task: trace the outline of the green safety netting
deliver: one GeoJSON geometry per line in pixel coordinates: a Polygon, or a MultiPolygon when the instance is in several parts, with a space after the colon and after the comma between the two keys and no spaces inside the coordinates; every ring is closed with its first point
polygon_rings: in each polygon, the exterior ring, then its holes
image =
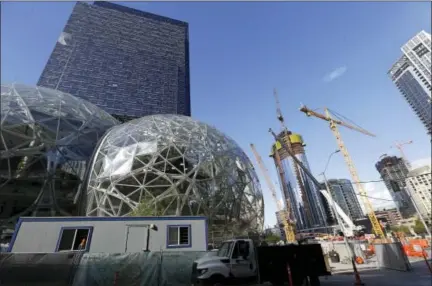
{"type": "Polygon", "coordinates": [[[127,286],[131,285],[136,286],[170,286],[175,285],[179,286],[191,284],[191,274],[193,261],[205,255],[207,252],[179,252],[147,252],[120,254],[107,254],[103,253],[89,254],[84,254],[79,264],[76,268],[73,283],[74,286],[79,286],[83,285],[90,286],[104,285],[127,286]]]}

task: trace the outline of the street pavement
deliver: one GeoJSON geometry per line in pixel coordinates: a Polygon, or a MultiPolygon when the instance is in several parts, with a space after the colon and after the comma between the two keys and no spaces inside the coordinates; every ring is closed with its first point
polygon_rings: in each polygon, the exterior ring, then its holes
{"type": "MultiPolygon", "coordinates": [[[[351,262],[347,263],[337,263],[329,262],[329,264],[332,273],[338,273],[351,272],[353,271],[352,264],[351,262]]],[[[366,260],[364,264],[356,265],[358,271],[370,270],[374,269],[378,269],[378,265],[377,261],[375,257],[366,260]]]]}
{"type": "MultiPolygon", "coordinates": [[[[377,269],[365,270],[360,271],[360,280],[367,286],[405,286],[409,285],[418,286],[432,286],[432,274],[427,267],[425,260],[413,262],[411,264],[413,270],[409,272],[405,272],[390,270],[379,270],[377,269]]],[[[322,286],[339,286],[354,285],[355,281],[354,273],[350,272],[346,272],[344,273],[337,273],[331,276],[321,278],[321,282],[322,286]]]]}

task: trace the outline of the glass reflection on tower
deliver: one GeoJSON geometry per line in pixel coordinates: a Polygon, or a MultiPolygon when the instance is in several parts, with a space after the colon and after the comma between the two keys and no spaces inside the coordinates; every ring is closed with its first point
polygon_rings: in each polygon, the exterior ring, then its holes
{"type": "MultiPolygon", "coordinates": [[[[289,201],[291,207],[292,213],[296,221],[296,226],[298,230],[320,227],[324,227],[326,219],[318,189],[316,187],[312,181],[300,167],[296,171],[295,163],[288,153],[284,150],[278,141],[272,147],[271,157],[274,159],[275,165],[278,172],[278,177],[280,185],[286,187],[282,189],[283,199],[286,206],[289,201]]],[[[292,150],[298,160],[300,160],[306,168],[310,169],[305,152],[304,146],[305,146],[302,136],[294,133],[288,132],[289,139],[291,143],[292,150]]],[[[281,132],[278,136],[279,140],[283,140],[285,134],[281,132]]]]}

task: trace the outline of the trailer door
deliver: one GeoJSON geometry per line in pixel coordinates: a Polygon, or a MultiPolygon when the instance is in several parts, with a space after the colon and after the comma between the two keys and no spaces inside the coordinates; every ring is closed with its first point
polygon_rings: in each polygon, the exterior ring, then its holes
{"type": "Polygon", "coordinates": [[[138,252],[146,250],[147,243],[148,225],[128,225],[126,231],[126,235],[125,252],[129,253],[132,252],[138,252]]]}

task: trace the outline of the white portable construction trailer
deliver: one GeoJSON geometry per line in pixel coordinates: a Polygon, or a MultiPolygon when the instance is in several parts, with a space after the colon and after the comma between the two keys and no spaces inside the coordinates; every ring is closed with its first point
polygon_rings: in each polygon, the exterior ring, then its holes
{"type": "Polygon", "coordinates": [[[47,253],[82,250],[92,253],[125,253],[145,251],[207,251],[207,217],[181,217],[167,216],[165,217],[24,217],[20,218],[10,244],[8,251],[14,253],[47,253]]]}

